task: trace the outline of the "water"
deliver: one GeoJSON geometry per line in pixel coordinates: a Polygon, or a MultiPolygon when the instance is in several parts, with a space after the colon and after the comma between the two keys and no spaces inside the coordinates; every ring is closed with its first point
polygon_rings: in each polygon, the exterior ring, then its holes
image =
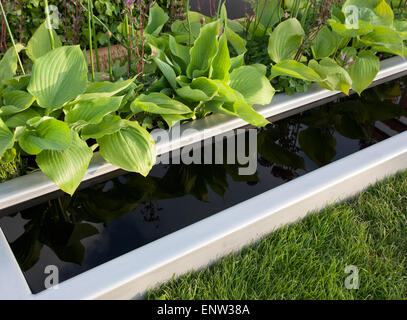
{"type": "Polygon", "coordinates": [[[399,80],[369,90],[362,98],[353,96],[277,122],[257,131],[257,172],[248,176],[238,175],[239,164],[207,165],[157,165],[147,178],[134,174],[126,174],[77,192],[73,198],[66,196],[46,202],[29,209],[0,218],[0,225],[7,238],[33,293],[44,290],[45,266],[54,265],[59,268],[60,281],[63,281],[196,222],[284,183],[403,131],[407,129],[407,97],[404,81],[399,80]]]}

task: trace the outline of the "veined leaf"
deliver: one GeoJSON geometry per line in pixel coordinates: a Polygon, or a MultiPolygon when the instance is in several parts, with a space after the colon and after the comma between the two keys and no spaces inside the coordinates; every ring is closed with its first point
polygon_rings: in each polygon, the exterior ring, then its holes
{"type": "MultiPolygon", "coordinates": [[[[1,82],[8,80],[14,77],[15,74],[17,70],[17,55],[14,47],[10,47],[7,51],[3,57],[0,61],[0,84],[1,86],[1,82]]],[[[17,53],[24,49],[24,47],[22,44],[16,44],[17,53]]]]}
{"type": "Polygon", "coordinates": [[[35,156],[44,150],[65,150],[71,145],[72,139],[71,131],[67,125],[63,122],[52,118],[45,117],[38,119],[31,119],[32,126],[29,126],[25,128],[23,133],[18,137],[18,141],[21,148],[27,153],[35,156]]]}
{"type": "Polygon", "coordinates": [[[33,72],[27,90],[36,98],[39,105],[44,108],[61,107],[68,101],[74,99],[85,91],[87,83],[87,64],[83,54],[79,46],[64,46],[51,51],[37,59],[33,66],[33,72]]]}
{"type": "Polygon", "coordinates": [[[352,80],[350,76],[347,71],[340,66],[333,60],[329,58],[324,58],[319,63],[313,59],[309,63],[309,67],[315,70],[324,80],[317,83],[324,88],[331,90],[341,91],[348,95],[350,88],[352,84],[352,80]]]}
{"type": "Polygon", "coordinates": [[[398,32],[403,39],[403,40],[407,40],[407,21],[395,20],[393,25],[395,30],[398,32]]]}
{"type": "Polygon", "coordinates": [[[205,109],[209,112],[219,113],[239,117],[249,123],[257,127],[262,127],[267,125],[270,122],[267,120],[253,109],[248,103],[242,100],[231,103],[224,103],[220,101],[210,101],[205,104],[205,109]]]}
{"type": "Polygon", "coordinates": [[[386,52],[397,55],[402,56],[406,54],[405,47],[403,43],[403,39],[401,35],[396,31],[388,27],[382,26],[376,26],[372,32],[362,37],[361,37],[360,41],[367,46],[371,46],[373,50],[381,52],[386,52]]]}
{"type": "Polygon", "coordinates": [[[112,97],[106,97],[94,99],[84,100],[79,100],[67,114],[66,113],[65,120],[70,125],[77,123],[80,125],[92,124],[96,124],[102,121],[103,118],[108,114],[114,112],[118,110],[122,102],[123,96],[117,96],[112,97]]]}
{"type": "Polygon", "coordinates": [[[36,161],[39,167],[45,175],[49,177],[60,189],[69,194],[72,195],[80,184],[88,167],[93,154],[92,150],[87,146],[86,142],[81,139],[76,132],[71,131],[71,143],[68,149],[58,151],[52,150],[45,150],[38,154],[36,158],[36,161]]]}
{"type": "Polygon", "coordinates": [[[224,81],[229,81],[229,71],[231,66],[230,55],[228,47],[227,39],[225,33],[220,37],[219,42],[218,51],[213,60],[211,65],[210,72],[210,79],[216,79],[224,81]]]}
{"type": "Polygon", "coordinates": [[[330,25],[333,31],[343,38],[345,39],[348,38],[353,38],[355,37],[364,35],[369,33],[373,31],[373,25],[368,22],[360,20],[357,23],[353,24],[344,24],[337,22],[334,20],[329,20],[330,25]]]}
{"type": "Polygon", "coordinates": [[[278,63],[272,66],[271,72],[270,79],[274,78],[278,76],[289,76],[295,78],[304,80],[309,81],[317,82],[322,80],[321,76],[312,69],[302,63],[298,62],[294,60],[286,60],[278,63]]]}
{"type": "Polygon", "coordinates": [[[111,82],[107,81],[101,82],[89,82],[87,86],[86,90],[84,94],[92,94],[97,93],[99,98],[100,97],[110,97],[115,95],[126,89],[135,81],[136,77],[132,77],[134,78],[123,81],[111,82]]]}
{"type": "Polygon", "coordinates": [[[380,69],[380,61],[378,57],[374,53],[370,51],[362,51],[356,58],[354,65],[349,69],[349,74],[352,79],[352,89],[356,91],[359,95],[372,83],[380,69]]]}
{"type": "Polygon", "coordinates": [[[36,99],[31,95],[25,91],[17,90],[12,91],[4,92],[3,97],[4,106],[0,108],[0,116],[7,116],[18,113],[25,110],[29,108],[36,99]]]}
{"type": "Polygon", "coordinates": [[[141,94],[131,105],[132,112],[136,114],[142,111],[155,114],[182,114],[191,113],[191,109],[182,103],[170,98],[164,94],[160,93],[152,93],[148,95],[141,94]]]}
{"type": "MultiPolygon", "coordinates": [[[[50,35],[49,34],[50,30],[47,29],[47,22],[43,22],[40,26],[34,33],[27,44],[26,53],[30,59],[34,62],[39,58],[47,53],[52,50],[51,43],[50,35]]],[[[57,34],[53,28],[50,29],[53,35],[54,43],[54,47],[57,48],[63,46],[57,34]]]]}
{"type": "Polygon", "coordinates": [[[33,118],[40,117],[41,117],[41,114],[31,108],[18,113],[8,117],[5,120],[6,125],[10,128],[15,128],[21,126],[25,126],[27,121],[33,118]]]}
{"type": "Polygon", "coordinates": [[[246,102],[250,105],[256,104],[265,105],[270,103],[274,95],[275,91],[271,85],[269,80],[254,66],[243,66],[236,69],[231,73],[230,78],[230,87],[235,90],[239,91],[243,96],[246,102]]]}
{"type": "Polygon", "coordinates": [[[390,26],[393,24],[394,16],[393,12],[391,8],[387,3],[386,0],[348,0],[343,4],[342,10],[345,14],[346,21],[351,24],[356,22],[360,20],[365,21],[370,23],[374,26],[390,26]]]}
{"type": "Polygon", "coordinates": [[[208,101],[212,99],[218,92],[218,86],[216,82],[205,77],[201,77],[193,80],[190,85],[181,88],[177,90],[177,94],[182,98],[186,100],[195,102],[208,101]]]}
{"type": "Polygon", "coordinates": [[[242,38],[236,33],[228,26],[226,28],[226,34],[228,42],[229,42],[238,55],[242,55],[243,54],[247,51],[244,39],[242,38]]]}
{"type": "Polygon", "coordinates": [[[169,17],[161,7],[156,3],[150,9],[147,27],[146,26],[145,32],[152,35],[157,36],[158,36],[166,22],[169,20],[169,17]]]}
{"type": "Polygon", "coordinates": [[[97,141],[100,147],[100,153],[106,160],[116,166],[128,171],[137,172],[146,177],[156,161],[156,148],[154,140],[149,133],[136,122],[124,120],[123,128],[119,131],[113,134],[104,136],[103,138],[97,139],[97,141]]]}
{"type": "Polygon", "coordinates": [[[0,158],[2,157],[4,153],[14,145],[14,135],[8,128],[1,118],[0,119],[0,158]]]}
{"type": "Polygon", "coordinates": [[[280,21],[280,20],[284,15],[284,11],[281,7],[280,1],[275,1],[259,0],[256,6],[256,22],[258,21],[267,29],[271,28],[280,21]]]}
{"type": "Polygon", "coordinates": [[[183,120],[191,119],[193,117],[193,113],[189,113],[191,114],[163,114],[161,115],[164,120],[167,124],[170,129],[177,123],[183,120]]]}
{"type": "Polygon", "coordinates": [[[317,60],[324,58],[329,57],[336,51],[338,45],[337,43],[337,39],[329,28],[325,26],[321,29],[316,38],[311,48],[314,58],[317,60]]]}
{"type": "Polygon", "coordinates": [[[173,68],[167,63],[156,57],[153,57],[153,60],[164,76],[173,89],[176,90],[177,86],[176,77],[177,77],[175,72],[173,68]]]}
{"type": "Polygon", "coordinates": [[[295,18],[291,18],[279,24],[274,30],[271,35],[269,40],[268,51],[269,55],[273,61],[277,63],[286,60],[290,60],[294,58],[300,46],[305,35],[305,33],[299,21],[295,18]]]}
{"type": "Polygon", "coordinates": [[[217,36],[219,32],[219,23],[220,22],[217,21],[207,24],[201,28],[200,34],[190,51],[190,55],[191,59],[189,64],[187,68],[187,75],[190,79],[199,77],[207,75],[211,64],[213,59],[217,52],[218,46],[217,36]]]}
{"type": "Polygon", "coordinates": [[[169,47],[171,52],[175,59],[176,58],[177,58],[181,61],[184,72],[186,72],[186,69],[190,61],[190,55],[189,48],[176,42],[175,38],[171,35],[169,35],[169,47]]]}
{"type": "Polygon", "coordinates": [[[114,115],[109,115],[105,116],[101,122],[97,124],[90,124],[84,127],[81,132],[81,136],[86,140],[91,138],[95,139],[99,139],[106,135],[112,134],[120,130],[122,126],[122,121],[121,117],[114,115]]]}

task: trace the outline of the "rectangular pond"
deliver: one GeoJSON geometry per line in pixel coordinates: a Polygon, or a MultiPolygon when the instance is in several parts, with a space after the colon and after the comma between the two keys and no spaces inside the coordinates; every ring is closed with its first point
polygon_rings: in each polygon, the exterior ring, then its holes
{"type": "MultiPolygon", "coordinates": [[[[77,192],[74,197],[64,196],[46,201],[30,208],[0,217],[0,227],[4,233],[33,293],[44,291],[45,269],[49,265],[58,266],[60,282],[66,280],[131,251],[285,183],[404,131],[407,129],[407,79],[403,78],[368,90],[360,98],[354,95],[278,121],[256,131],[257,150],[247,145],[246,156],[252,156],[255,164],[255,171],[249,175],[240,175],[238,171],[247,165],[227,162],[225,156],[222,164],[157,164],[148,177],[126,173],[77,192]]],[[[244,138],[249,142],[254,129],[247,126],[244,130],[224,141],[224,151],[229,142],[244,138]]],[[[207,146],[201,152],[202,157],[209,150],[207,146]]]]}

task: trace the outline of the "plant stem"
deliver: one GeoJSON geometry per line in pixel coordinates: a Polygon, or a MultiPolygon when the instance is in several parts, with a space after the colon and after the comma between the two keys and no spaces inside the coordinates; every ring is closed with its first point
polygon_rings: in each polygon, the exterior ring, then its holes
{"type": "Polygon", "coordinates": [[[112,64],[111,47],[110,36],[108,39],[108,54],[109,70],[109,75],[110,81],[113,81],[113,77],[112,64]]]}
{"type": "Polygon", "coordinates": [[[99,73],[101,69],[100,66],[99,56],[98,47],[96,36],[96,32],[94,19],[94,15],[92,13],[91,18],[92,22],[93,38],[93,43],[95,52],[96,60],[96,64],[97,70],[99,73]]]}
{"type": "Polygon", "coordinates": [[[54,40],[52,31],[52,27],[50,22],[49,11],[48,0],[45,0],[45,6],[46,20],[47,28],[49,32],[50,39],[51,45],[51,49],[54,50],[55,48],[54,40]]]}
{"type": "Polygon", "coordinates": [[[189,35],[189,46],[191,46],[191,29],[190,14],[189,15],[190,11],[190,0],[187,0],[186,4],[187,8],[186,7],[187,15],[187,19],[189,35]]]}
{"type": "Polygon", "coordinates": [[[15,43],[14,38],[11,31],[10,27],[8,23],[7,17],[4,10],[2,2],[0,0],[0,6],[4,20],[12,42],[20,67],[22,71],[23,75],[25,75],[24,67],[23,66],[15,43]]]}
{"type": "Polygon", "coordinates": [[[94,64],[93,56],[92,37],[92,23],[91,19],[92,13],[92,0],[88,0],[88,16],[89,34],[89,41],[90,55],[91,65],[92,77],[92,81],[95,81],[95,77],[94,64]]]}

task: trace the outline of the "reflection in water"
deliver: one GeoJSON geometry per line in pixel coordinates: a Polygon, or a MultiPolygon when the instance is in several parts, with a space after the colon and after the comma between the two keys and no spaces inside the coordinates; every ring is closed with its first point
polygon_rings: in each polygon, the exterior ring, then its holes
{"type": "Polygon", "coordinates": [[[238,174],[239,164],[209,165],[157,165],[146,179],[138,174],[127,174],[78,192],[73,197],[65,196],[0,219],[0,226],[5,233],[33,292],[42,291],[45,277],[44,268],[48,265],[55,265],[59,267],[61,281],[65,280],[123,254],[216,213],[338,159],[371,145],[407,128],[406,114],[407,100],[406,89],[402,81],[396,81],[370,90],[360,98],[356,96],[338,101],[280,121],[258,130],[258,169],[255,175],[243,176],[238,174]]]}

